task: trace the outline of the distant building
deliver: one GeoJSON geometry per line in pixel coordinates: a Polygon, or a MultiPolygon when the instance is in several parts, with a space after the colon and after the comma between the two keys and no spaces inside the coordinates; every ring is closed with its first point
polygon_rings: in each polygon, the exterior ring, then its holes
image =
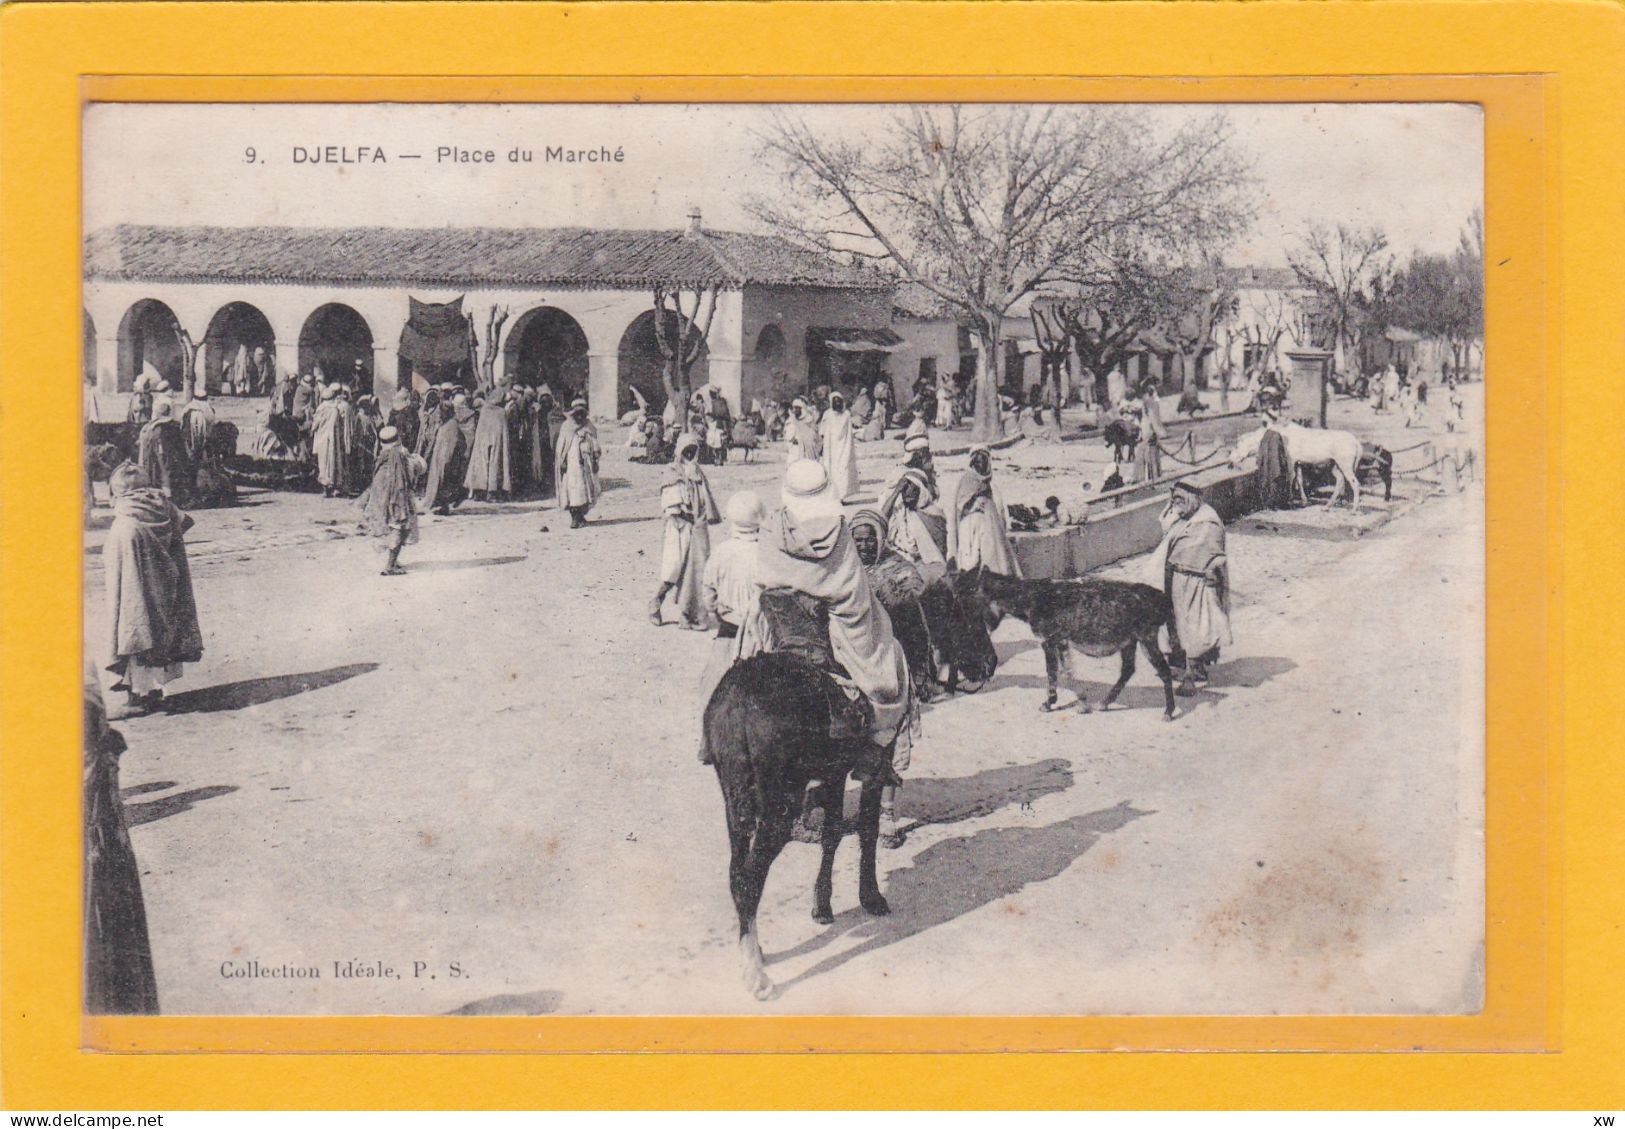
{"type": "Polygon", "coordinates": [[[1251,367],[1286,370],[1286,352],[1313,348],[1312,339],[1318,336],[1320,329],[1308,312],[1313,293],[1289,267],[1228,267],[1221,273],[1220,284],[1234,292],[1236,300],[1233,314],[1216,331],[1217,366],[1229,365],[1238,380],[1251,367]]]}
{"type": "Polygon", "coordinates": [[[922,377],[935,384],[941,374],[974,374],[976,362],[963,317],[939,296],[917,283],[903,282],[896,287],[893,309],[893,326],[902,342],[892,355],[892,372],[900,403],[907,403],[914,386],[922,377]]]}
{"type": "Polygon", "coordinates": [[[690,374],[693,386],[714,382],[737,410],[754,399],[799,393],[811,385],[887,375],[887,357],[903,343],[891,329],[894,281],[871,270],[797,248],[775,237],[703,229],[696,211],[687,230],[437,228],[172,227],[121,225],[92,232],[86,239],[84,266],[84,372],[102,392],[126,392],[147,366],[178,386],[183,364],[177,325],[199,345],[195,376],[213,390],[262,394],[270,377],[252,362],[262,348],[270,372],[306,373],[320,363],[329,380],[349,380],[355,372],[379,396],[409,384],[446,380],[473,383],[467,328],[495,304],[508,309],[496,373],[519,384],[547,383],[562,395],[585,394],[595,417],[620,415],[636,387],[657,405],[665,402],[652,296],[656,284],[684,289],[686,311],[698,286],[720,291],[705,351],[690,374]]]}

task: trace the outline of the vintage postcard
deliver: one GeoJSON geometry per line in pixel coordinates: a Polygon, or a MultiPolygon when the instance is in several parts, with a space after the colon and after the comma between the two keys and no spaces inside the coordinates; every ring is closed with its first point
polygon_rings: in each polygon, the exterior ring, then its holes
{"type": "Polygon", "coordinates": [[[1506,375],[1485,347],[1485,116],[1464,102],[939,103],[902,104],[88,104],[83,115],[84,642],[86,659],[86,1011],[100,1015],[1472,1015],[1485,1000],[1485,387],[1506,375]]]}

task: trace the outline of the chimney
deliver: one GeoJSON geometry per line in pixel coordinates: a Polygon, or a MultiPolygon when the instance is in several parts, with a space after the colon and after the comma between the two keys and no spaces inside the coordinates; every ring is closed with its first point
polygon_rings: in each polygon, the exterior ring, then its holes
{"type": "Polygon", "coordinates": [[[687,231],[691,234],[699,234],[702,230],[702,222],[701,211],[698,205],[692,205],[687,213],[688,223],[687,231]]]}

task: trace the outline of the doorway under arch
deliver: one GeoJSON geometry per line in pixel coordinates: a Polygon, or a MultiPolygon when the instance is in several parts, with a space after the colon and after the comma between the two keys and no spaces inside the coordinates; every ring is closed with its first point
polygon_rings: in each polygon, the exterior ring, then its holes
{"type": "MultiPolygon", "coordinates": [[[[619,344],[617,361],[618,413],[634,406],[631,389],[636,388],[657,412],[663,409],[667,398],[662,374],[666,363],[655,333],[655,311],[651,309],[641,314],[628,325],[619,344]]],[[[699,355],[689,370],[690,389],[696,389],[710,382],[708,348],[702,343],[699,355]]],[[[676,315],[668,310],[664,319],[666,342],[675,350],[679,334],[679,321],[676,315]]]]}
{"type": "MultiPolygon", "coordinates": [[[[788,404],[802,389],[802,382],[795,381],[789,370],[788,347],[786,339],[778,325],[769,322],[758,334],[752,357],[752,380],[742,394],[788,404]]],[[[748,398],[746,403],[740,406],[741,413],[749,409],[748,398]]]]}
{"type": "Polygon", "coordinates": [[[241,301],[229,303],[218,310],[210,322],[203,346],[204,357],[202,378],[210,393],[222,393],[230,395],[269,395],[275,382],[275,336],[269,320],[253,305],[241,301]]]}
{"type": "Polygon", "coordinates": [[[117,392],[133,391],[136,379],[148,366],[177,390],[182,386],[184,373],[184,356],[178,335],[179,322],[171,307],[156,299],[140,299],[132,305],[121,320],[118,336],[117,392]]]}
{"type": "Polygon", "coordinates": [[[583,328],[572,315],[557,307],[543,306],[528,310],[514,322],[503,349],[503,371],[508,383],[535,387],[545,384],[553,391],[559,404],[568,405],[576,396],[587,396],[589,381],[588,339],[583,328]]]}
{"type": "Polygon", "coordinates": [[[373,385],[373,335],[365,319],[354,309],[341,303],[328,303],[312,312],[302,326],[298,346],[298,367],[301,374],[310,373],[320,364],[327,382],[358,386],[359,390],[370,393],[373,385]],[[357,360],[361,363],[359,377],[355,376],[357,360]]]}

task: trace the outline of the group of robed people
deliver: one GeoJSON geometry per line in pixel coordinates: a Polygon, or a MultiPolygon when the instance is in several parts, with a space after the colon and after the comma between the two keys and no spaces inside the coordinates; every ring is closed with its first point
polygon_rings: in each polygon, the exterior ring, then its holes
{"type": "Polygon", "coordinates": [[[178,505],[229,503],[235,493],[212,439],[219,423],[206,389],[198,385],[184,405],[177,410],[169,382],[142,379],[132,397],[128,421],[137,427],[133,460],[146,474],[149,482],[178,505]]]}

